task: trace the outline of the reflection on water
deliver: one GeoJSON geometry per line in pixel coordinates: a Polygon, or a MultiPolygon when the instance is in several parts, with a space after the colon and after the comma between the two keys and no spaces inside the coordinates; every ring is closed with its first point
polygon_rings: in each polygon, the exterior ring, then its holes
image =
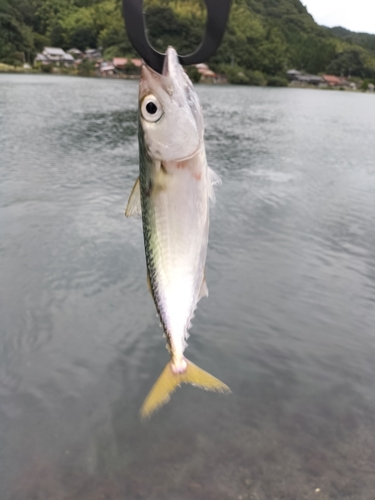
{"type": "Polygon", "coordinates": [[[310,90],[198,86],[207,124],[206,140],[209,162],[223,179],[212,214],[207,273],[210,296],[199,304],[186,355],[228,384],[234,393],[226,397],[183,386],[150,422],[140,423],[137,409],[169,357],[147,289],[140,222],[123,218],[127,198],[137,174],[136,82],[49,76],[0,75],[0,226],[1,312],[0,339],[0,487],[2,500],[170,499],[192,500],[251,499],[372,499],[375,486],[375,363],[375,229],[374,96],[310,90]]]}

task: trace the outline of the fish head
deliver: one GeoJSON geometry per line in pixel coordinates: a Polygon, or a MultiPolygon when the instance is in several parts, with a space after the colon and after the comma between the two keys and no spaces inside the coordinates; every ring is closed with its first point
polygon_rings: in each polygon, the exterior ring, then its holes
{"type": "Polygon", "coordinates": [[[200,147],[203,140],[203,117],[198,98],[192,83],[180,64],[175,49],[168,47],[165,57],[162,74],[157,73],[145,64],[142,67],[139,90],[139,111],[140,125],[143,131],[145,145],[151,158],[162,161],[180,161],[192,157],[200,147]]]}

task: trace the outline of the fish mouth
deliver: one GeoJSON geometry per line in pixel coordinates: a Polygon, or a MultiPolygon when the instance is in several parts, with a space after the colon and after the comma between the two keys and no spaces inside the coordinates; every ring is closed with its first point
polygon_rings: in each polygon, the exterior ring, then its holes
{"type": "Polygon", "coordinates": [[[176,51],[172,46],[168,46],[165,55],[162,72],[162,75],[168,77],[176,78],[178,73],[177,73],[180,66],[178,56],[176,51]]]}
{"type": "Polygon", "coordinates": [[[139,97],[140,101],[149,93],[157,93],[156,89],[160,87],[163,91],[170,95],[172,94],[178,73],[178,68],[179,62],[177,53],[173,47],[169,46],[166,51],[164,59],[162,73],[159,73],[149,66],[143,61],[140,78],[140,88],[139,97]]]}
{"type": "MultiPolygon", "coordinates": [[[[198,127],[197,119],[198,111],[195,114],[193,109],[199,105],[196,101],[192,107],[192,98],[188,95],[194,93],[193,86],[180,62],[179,57],[176,51],[172,46],[168,46],[165,55],[162,72],[162,77],[166,78],[169,83],[167,91],[173,98],[176,103],[182,108],[183,107],[190,108],[192,113],[192,117],[197,127],[198,127]]],[[[201,141],[200,139],[196,149],[193,153],[179,159],[179,161],[184,161],[189,159],[196,155],[201,146],[201,141]]]]}

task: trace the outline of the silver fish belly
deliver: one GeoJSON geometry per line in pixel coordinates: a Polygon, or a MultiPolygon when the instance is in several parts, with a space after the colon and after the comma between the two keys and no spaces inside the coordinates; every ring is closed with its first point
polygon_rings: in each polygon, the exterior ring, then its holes
{"type": "Polygon", "coordinates": [[[166,336],[171,359],[147,397],[141,409],[142,416],[148,416],[160,406],[169,400],[171,392],[182,383],[191,383],[209,390],[230,391],[227,386],[186,359],[184,353],[188,332],[195,309],[200,298],[208,295],[204,272],[207,250],[209,222],[209,199],[214,197],[213,185],[220,180],[207,165],[203,137],[203,120],[200,106],[194,88],[179,63],[174,49],[168,48],[162,76],[143,66],[140,85],[139,137],[140,167],[139,179],[133,189],[126,212],[127,216],[142,213],[144,241],[149,286],[166,336]]]}

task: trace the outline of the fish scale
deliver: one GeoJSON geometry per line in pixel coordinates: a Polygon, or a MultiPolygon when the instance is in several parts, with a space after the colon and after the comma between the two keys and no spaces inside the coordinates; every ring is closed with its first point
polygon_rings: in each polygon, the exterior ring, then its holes
{"type": "Polygon", "coordinates": [[[175,50],[171,47],[167,50],[162,76],[143,64],[140,81],[139,100],[139,155],[140,161],[139,178],[132,191],[126,212],[127,216],[142,213],[145,254],[150,289],[166,337],[171,359],[154,385],[141,408],[141,416],[147,416],[170,399],[170,394],[182,383],[190,383],[208,390],[228,392],[229,388],[219,380],[188,361],[184,355],[189,328],[198,302],[202,296],[208,295],[204,272],[207,250],[209,222],[209,198],[213,199],[213,185],[219,179],[207,165],[203,135],[203,115],[194,87],[180,65],[175,50]]]}

